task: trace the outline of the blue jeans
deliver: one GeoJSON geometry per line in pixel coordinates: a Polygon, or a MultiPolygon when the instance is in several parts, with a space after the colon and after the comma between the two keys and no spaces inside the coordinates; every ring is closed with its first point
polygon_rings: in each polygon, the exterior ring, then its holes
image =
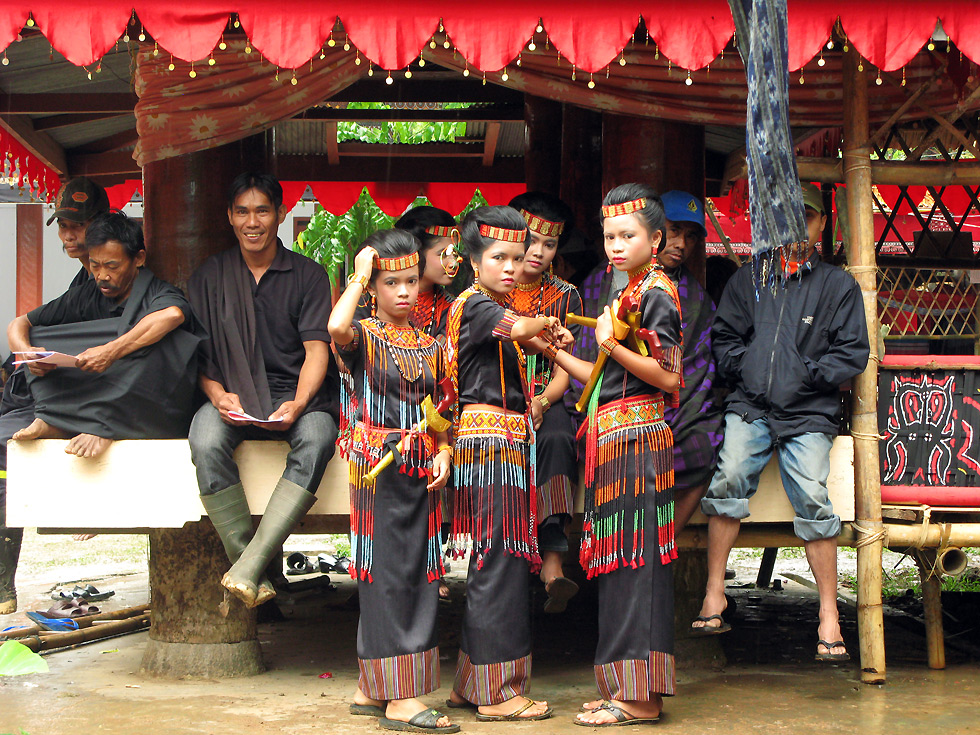
{"type": "Polygon", "coordinates": [[[208,401],[195,414],[188,436],[193,462],[195,466],[201,495],[213,494],[240,482],[238,468],[233,458],[234,451],[243,440],[273,440],[286,441],[291,445],[282,477],[314,494],[317,490],[327,465],[334,453],[338,430],[336,422],[330,414],[320,411],[305,413],[286,431],[272,431],[249,425],[240,427],[227,424],[221,420],[218,410],[208,401]]]}
{"type": "Polygon", "coordinates": [[[774,437],[765,417],[747,423],[736,413],[726,413],[724,437],[717,467],[700,508],[705,514],[740,519],[749,517],[749,499],[756,493],[760,475],[776,449],[783,487],[795,512],[794,533],[805,542],[833,538],[839,536],[841,523],[829,500],[827,485],[830,467],[829,454],[833,441],[832,435],[816,432],[783,438],[774,437]]]}

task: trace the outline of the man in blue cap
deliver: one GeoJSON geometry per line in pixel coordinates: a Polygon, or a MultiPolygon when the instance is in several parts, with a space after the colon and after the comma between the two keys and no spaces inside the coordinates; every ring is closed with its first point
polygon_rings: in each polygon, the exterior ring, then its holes
{"type": "Polygon", "coordinates": [[[686,192],[669,190],[662,197],[666,219],[666,236],[656,256],[657,261],[677,287],[680,301],[683,339],[683,379],[679,407],[665,409],[665,419],[674,433],[675,505],[675,529],[680,530],[689,521],[703,496],[714,469],[717,448],[721,442],[721,410],[712,400],[715,367],[711,352],[711,327],[715,310],[712,300],[687,264],[693,254],[702,251],[707,233],[704,224],[704,210],[701,200],[686,192]]]}

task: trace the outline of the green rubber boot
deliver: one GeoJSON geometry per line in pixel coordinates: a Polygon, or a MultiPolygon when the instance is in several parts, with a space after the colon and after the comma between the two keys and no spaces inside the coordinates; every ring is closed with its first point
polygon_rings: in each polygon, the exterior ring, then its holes
{"type": "Polygon", "coordinates": [[[0,614],[10,614],[17,611],[17,602],[15,584],[15,576],[21,548],[23,535],[23,529],[19,528],[0,527],[0,614]]]}
{"type": "Polygon", "coordinates": [[[302,519],[315,502],[316,496],[291,481],[280,478],[254,536],[243,553],[222,580],[222,585],[249,607],[255,607],[268,599],[260,595],[260,580],[273,556],[281,549],[283,543],[297,523],[302,519]]]}
{"type": "MultiPolygon", "coordinates": [[[[222,542],[229,560],[233,565],[239,559],[253,537],[255,532],[248,503],[241,482],[213,494],[202,495],[201,499],[210,519],[222,542]]],[[[258,578],[258,596],[265,599],[270,599],[275,596],[275,590],[264,574],[258,578]]]]}

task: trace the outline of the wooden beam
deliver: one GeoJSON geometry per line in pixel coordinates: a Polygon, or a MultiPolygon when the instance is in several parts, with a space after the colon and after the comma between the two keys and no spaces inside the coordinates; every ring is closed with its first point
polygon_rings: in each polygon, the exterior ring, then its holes
{"type": "Polygon", "coordinates": [[[93,154],[69,153],[67,163],[69,176],[101,176],[118,174],[139,175],[140,170],[132,156],[132,151],[116,151],[107,153],[93,154]]]}
{"type": "MultiPolygon", "coordinates": [[[[972,160],[952,162],[925,162],[871,161],[871,181],[875,184],[908,186],[912,185],[935,186],[962,185],[975,186],[980,185],[980,161],[972,160]]],[[[826,183],[844,183],[843,162],[839,159],[832,159],[799,157],[797,161],[800,176],[802,180],[826,183]]]]}
{"type": "MultiPolygon", "coordinates": [[[[728,193],[731,182],[748,177],[744,145],[729,154],[725,164],[721,192],[723,196],[728,193]]],[[[824,130],[824,128],[807,127],[799,129],[794,131],[793,140],[794,149],[813,136],[824,130]]]]}
{"type": "MultiPolygon", "coordinates": [[[[936,69],[932,77],[921,85],[914,93],[908,96],[906,100],[890,117],[870,138],[871,143],[884,139],[886,134],[923,95],[931,89],[941,76],[945,75],[949,63],[945,63],[936,69]]],[[[889,77],[886,73],[885,78],[889,77]]],[[[901,84],[898,88],[902,89],[901,84]]]]}
{"type": "Polygon", "coordinates": [[[500,106],[437,110],[399,109],[375,110],[349,109],[337,109],[326,107],[309,108],[293,120],[318,120],[356,122],[481,122],[504,121],[524,121],[523,109],[512,106],[500,106]]]}
{"type": "Polygon", "coordinates": [[[484,147],[482,158],[482,163],[484,167],[489,167],[493,165],[498,141],[501,129],[501,122],[489,122],[486,127],[484,147]]]}
{"type": "Polygon", "coordinates": [[[52,130],[85,123],[116,118],[121,116],[114,113],[79,113],[77,114],[62,114],[54,115],[33,120],[33,125],[35,130],[52,130]]]}
{"type": "Polygon", "coordinates": [[[68,169],[65,152],[57,142],[44,132],[35,131],[30,119],[14,116],[0,115],[0,126],[21,143],[28,151],[61,176],[67,175],[68,169]]]}
{"type": "Polygon", "coordinates": [[[335,165],[339,164],[338,129],[338,124],[335,122],[328,122],[326,126],[325,139],[328,161],[328,165],[335,165]]]}
{"type": "Polygon", "coordinates": [[[324,157],[301,155],[277,155],[275,174],[282,180],[293,181],[380,181],[403,182],[433,181],[444,182],[477,182],[524,183],[523,159],[519,157],[497,159],[492,167],[484,167],[480,158],[454,159],[449,166],[446,160],[435,157],[413,158],[393,157],[388,159],[374,158],[341,158],[338,166],[325,165],[324,157]]]}
{"type": "Polygon", "coordinates": [[[71,152],[75,154],[94,154],[105,153],[122,149],[133,148],[138,141],[139,137],[135,128],[129,130],[125,130],[107,137],[73,148],[71,152]]]}
{"type": "Polygon", "coordinates": [[[10,115],[25,115],[71,113],[90,113],[117,114],[132,113],[138,100],[137,94],[129,93],[35,93],[31,94],[0,94],[0,113],[10,115]]]}
{"type": "Polygon", "coordinates": [[[523,106],[523,93],[490,83],[483,86],[477,79],[467,80],[463,79],[457,74],[446,74],[445,78],[431,79],[414,78],[410,80],[399,79],[388,85],[376,74],[374,78],[362,79],[335,94],[329,101],[333,102],[491,102],[503,105],[523,106]]]}
{"type": "Polygon", "coordinates": [[[432,157],[451,158],[483,157],[483,150],[481,146],[470,144],[447,143],[401,144],[382,145],[371,143],[349,142],[339,144],[338,148],[340,156],[351,156],[373,158],[428,158],[432,157]]]}

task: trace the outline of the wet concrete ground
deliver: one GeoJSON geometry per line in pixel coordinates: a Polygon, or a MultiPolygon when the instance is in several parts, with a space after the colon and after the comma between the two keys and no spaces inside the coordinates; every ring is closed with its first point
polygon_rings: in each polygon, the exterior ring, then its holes
{"type": "MultiPolygon", "coordinates": [[[[353,585],[346,580],[336,592],[282,606],[286,621],[260,625],[260,640],[268,670],[261,676],[238,680],[164,681],[143,678],[138,671],[147,633],[111,639],[47,656],[51,671],[43,675],[0,679],[0,733],[43,735],[61,733],[178,734],[365,733],[378,731],[374,719],[351,716],[346,709],[358,677],[354,647],[358,611],[353,585]]],[[[856,661],[839,666],[814,663],[816,599],[809,589],[790,582],[783,593],[735,587],[729,591],[737,602],[732,632],[716,639],[728,663],[720,668],[709,660],[694,669],[679,660],[678,695],[666,701],[664,719],[656,726],[630,726],[625,730],[704,734],[853,732],[863,735],[900,735],[932,732],[956,735],[980,732],[980,660],[956,649],[947,648],[949,666],[944,672],[926,669],[924,637],[907,622],[887,617],[888,684],[882,687],[860,684],[854,611],[842,603],[844,637],[856,661]]],[[[582,733],[571,721],[581,703],[595,695],[590,661],[595,640],[595,589],[588,585],[563,616],[535,615],[534,674],[531,694],[554,705],[556,718],[538,723],[478,724],[471,713],[451,713],[467,732],[582,733]]],[[[441,607],[443,686],[426,701],[437,706],[449,695],[464,584],[458,574],[453,579],[454,604],[441,607]]],[[[145,591],[145,573],[94,581],[98,587],[116,587],[117,597],[103,605],[107,610],[139,603],[145,591]]],[[[0,628],[20,621],[16,616],[0,616],[0,628]]],[[[45,599],[38,588],[32,594],[36,608],[45,599]]],[[[534,600],[537,611],[545,599],[540,591],[534,600]]]]}

